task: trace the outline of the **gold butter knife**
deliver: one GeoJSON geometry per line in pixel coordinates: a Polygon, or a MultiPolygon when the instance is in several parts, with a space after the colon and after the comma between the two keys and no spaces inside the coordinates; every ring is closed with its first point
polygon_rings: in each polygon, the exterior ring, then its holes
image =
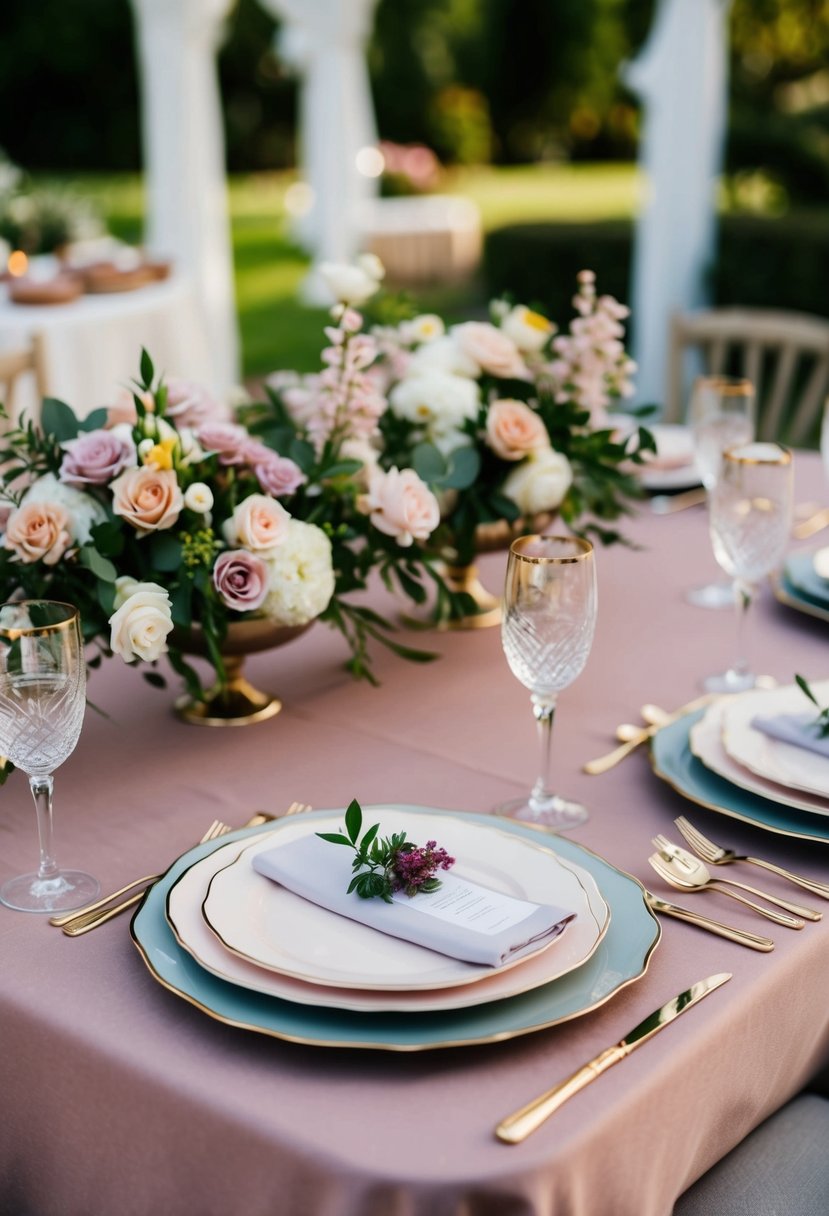
{"type": "Polygon", "coordinates": [[[732,978],[731,973],[719,973],[697,983],[653,1012],[635,1027],[618,1043],[608,1048],[566,1080],[555,1086],[500,1122],[496,1127],[495,1134],[503,1142],[513,1144],[520,1143],[535,1130],[568,1099],[613,1065],[624,1058],[717,988],[732,978]]]}

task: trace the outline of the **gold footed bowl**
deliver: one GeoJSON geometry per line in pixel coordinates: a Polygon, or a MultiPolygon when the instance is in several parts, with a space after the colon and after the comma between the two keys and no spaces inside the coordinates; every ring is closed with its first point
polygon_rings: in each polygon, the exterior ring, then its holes
{"type": "MultiPolygon", "coordinates": [[[[230,622],[222,648],[225,677],[206,691],[204,700],[198,700],[185,693],[175,702],[175,713],[180,719],[191,724],[214,727],[238,727],[268,720],[280,712],[283,703],[275,695],[258,689],[241,673],[246,655],[273,649],[288,643],[308,630],[314,622],[293,626],[285,626],[262,620],[230,622]]],[[[194,625],[190,630],[174,632],[172,641],[186,654],[208,658],[208,652],[201,629],[194,625]]]]}
{"type": "MultiPolygon", "coordinates": [[[[477,566],[473,563],[464,566],[452,563],[452,550],[447,550],[442,572],[446,583],[454,594],[464,593],[474,601],[474,609],[460,616],[442,615],[435,609],[422,617],[407,616],[403,618],[405,624],[416,628],[443,631],[465,631],[481,629],[499,625],[501,621],[501,598],[489,592],[480,580],[477,566]]],[[[505,520],[477,526],[475,536],[476,555],[508,549],[513,540],[527,532],[543,532],[549,529],[556,518],[556,512],[547,512],[528,519],[519,519],[511,523],[505,520]]]]}

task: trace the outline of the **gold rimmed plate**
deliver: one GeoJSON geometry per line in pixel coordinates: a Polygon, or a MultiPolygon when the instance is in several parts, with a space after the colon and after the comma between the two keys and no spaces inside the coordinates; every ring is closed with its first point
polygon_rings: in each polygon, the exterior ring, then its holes
{"type": "MultiPolygon", "coordinates": [[[[356,934],[374,950],[376,968],[394,975],[411,955],[430,968],[437,962],[442,978],[456,970],[473,973],[468,983],[433,989],[418,988],[391,990],[382,983],[364,989],[316,984],[258,965],[256,961],[229,951],[200,915],[204,891],[214,877],[241,868],[253,850],[274,845],[272,832],[257,838],[240,856],[238,842],[223,847],[186,870],[171,888],[167,898],[167,918],[178,940],[206,970],[241,986],[299,1003],[370,1012],[425,1012],[461,1008],[513,996],[557,979],[586,962],[606,933],[611,915],[592,875],[573,863],[555,858],[556,899],[576,912],[576,918],[555,941],[552,949],[541,951],[514,968],[480,968],[440,958],[368,928],[312,906],[253,873],[249,889],[243,878],[226,893],[228,899],[238,899],[238,912],[249,919],[252,933],[269,932],[260,922],[262,912],[290,946],[278,952],[279,960],[307,962],[299,943],[334,946],[338,957],[337,977],[341,982],[348,953],[345,943],[356,934]],[[292,927],[308,912],[304,928],[297,933],[292,927]],[[262,905],[256,898],[256,888],[263,882],[268,885],[262,891],[262,905]]],[[[499,831],[502,842],[536,847],[533,843],[499,831]]]]}
{"type": "MultiPolygon", "coordinates": [[[[553,848],[559,857],[591,873],[611,913],[609,927],[591,958],[566,976],[519,995],[458,1010],[405,1013],[370,1013],[303,1005],[245,989],[209,973],[179,945],[164,913],[170,887],[188,867],[228,841],[252,839],[260,829],[243,830],[212,844],[198,846],[179,859],[162,879],[149,890],[131,925],[133,939],[152,976],[171,992],[194,1005],[215,1020],[285,1040],[315,1045],[398,1051],[415,1051],[499,1042],[550,1027],[594,1010],[644,975],[662,930],[650,909],[641,883],[589,850],[572,841],[550,835],[519,822],[480,815],[464,815],[464,819],[485,826],[491,826],[553,848]]],[[[413,822],[417,815],[452,814],[431,808],[399,806],[413,822]]],[[[335,812],[309,812],[306,818],[323,820],[335,812]]]]}

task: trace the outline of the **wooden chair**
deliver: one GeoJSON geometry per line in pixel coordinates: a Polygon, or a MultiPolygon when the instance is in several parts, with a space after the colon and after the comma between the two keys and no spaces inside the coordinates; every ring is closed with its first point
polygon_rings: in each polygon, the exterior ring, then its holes
{"type": "Polygon", "coordinates": [[[687,365],[694,356],[698,373],[743,375],[754,383],[757,393],[758,438],[784,441],[795,445],[816,442],[821,414],[829,385],[829,320],[802,313],[743,308],[722,308],[674,316],[670,330],[669,373],[664,421],[679,421],[684,417],[688,388],[687,365]]]}
{"type": "MultiPolygon", "coordinates": [[[[36,335],[28,348],[0,352],[0,402],[4,406],[8,419],[14,420],[16,416],[14,407],[15,387],[20,377],[31,373],[34,378],[37,401],[40,402],[46,391],[45,366],[41,339],[36,335]]],[[[0,426],[7,426],[8,422],[0,422],[0,426]]]]}

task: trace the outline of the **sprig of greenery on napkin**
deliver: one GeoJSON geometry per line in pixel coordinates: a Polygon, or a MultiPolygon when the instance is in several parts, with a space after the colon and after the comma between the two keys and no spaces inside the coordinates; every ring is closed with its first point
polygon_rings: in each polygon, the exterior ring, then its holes
{"type": "Polygon", "coordinates": [[[807,697],[818,709],[819,713],[813,724],[816,728],[818,733],[818,737],[823,738],[829,735],[829,707],[821,707],[818,701],[805,678],[795,673],[795,681],[800,689],[807,697]]]}

